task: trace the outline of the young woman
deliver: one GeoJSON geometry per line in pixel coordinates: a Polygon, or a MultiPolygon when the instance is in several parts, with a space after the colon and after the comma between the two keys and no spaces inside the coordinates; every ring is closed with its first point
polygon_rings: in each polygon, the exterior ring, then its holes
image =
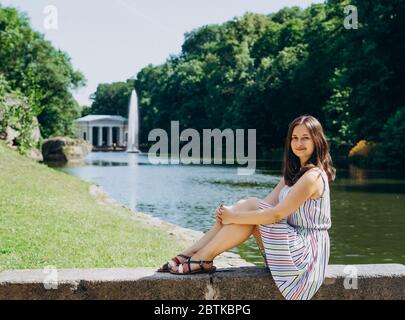
{"type": "Polygon", "coordinates": [[[161,272],[167,271],[173,274],[188,274],[216,271],[212,261],[216,256],[244,242],[253,234],[262,252],[268,267],[280,291],[286,299],[310,299],[320,287],[324,279],[330,251],[328,230],[331,226],[329,188],[329,183],[335,179],[335,172],[329,152],[329,147],[321,125],[317,119],[311,116],[305,115],[297,118],[290,123],[286,140],[283,170],[283,177],[270,194],[263,199],[252,198],[242,200],[231,206],[219,206],[216,211],[216,224],[194,245],[159,268],[161,272]]]}

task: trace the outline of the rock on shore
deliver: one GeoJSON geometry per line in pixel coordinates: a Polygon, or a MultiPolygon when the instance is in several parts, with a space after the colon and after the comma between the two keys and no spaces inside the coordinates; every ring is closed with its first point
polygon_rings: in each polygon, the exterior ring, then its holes
{"type": "Polygon", "coordinates": [[[42,153],[44,161],[66,162],[71,161],[80,160],[87,156],[92,149],[92,145],[85,141],[84,140],[68,138],[69,137],[56,137],[49,139],[45,140],[42,146],[42,153]]]}

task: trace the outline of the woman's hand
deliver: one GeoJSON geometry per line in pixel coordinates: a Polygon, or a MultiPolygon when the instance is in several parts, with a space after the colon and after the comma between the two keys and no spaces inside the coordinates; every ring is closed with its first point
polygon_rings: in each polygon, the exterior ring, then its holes
{"type": "Polygon", "coordinates": [[[222,205],[218,206],[215,212],[215,218],[218,223],[222,223],[219,217],[220,212],[219,210],[222,205]]]}
{"type": "Polygon", "coordinates": [[[232,222],[231,220],[233,212],[228,208],[230,207],[228,207],[221,205],[217,211],[218,211],[218,214],[216,216],[217,222],[219,219],[220,223],[221,223],[225,225],[227,224],[231,224],[232,222]]]}

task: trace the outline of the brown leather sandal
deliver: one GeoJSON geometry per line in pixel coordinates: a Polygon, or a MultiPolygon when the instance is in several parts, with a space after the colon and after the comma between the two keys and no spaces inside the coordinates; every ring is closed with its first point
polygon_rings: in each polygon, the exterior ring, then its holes
{"type": "Polygon", "coordinates": [[[217,267],[213,266],[209,267],[208,268],[204,267],[204,263],[213,263],[213,261],[201,260],[192,260],[189,258],[188,260],[177,266],[179,267],[177,271],[173,271],[171,268],[170,273],[172,274],[179,275],[194,274],[205,273],[209,273],[209,274],[215,271],[217,267]],[[191,270],[191,266],[190,265],[191,263],[198,264],[199,268],[195,270],[191,270]]]}

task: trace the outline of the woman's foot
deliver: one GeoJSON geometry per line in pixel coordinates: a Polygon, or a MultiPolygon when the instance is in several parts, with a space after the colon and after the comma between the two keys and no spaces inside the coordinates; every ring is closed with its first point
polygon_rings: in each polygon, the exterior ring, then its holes
{"type": "Polygon", "coordinates": [[[191,256],[183,254],[179,254],[171,259],[171,260],[160,266],[157,272],[170,272],[171,267],[175,267],[181,264],[191,257],[191,256]]]}
{"type": "Polygon", "coordinates": [[[216,268],[213,264],[213,260],[198,260],[191,258],[185,261],[177,266],[169,267],[170,271],[170,273],[178,275],[179,274],[187,274],[206,273],[210,273],[215,272],[216,268]]]}

